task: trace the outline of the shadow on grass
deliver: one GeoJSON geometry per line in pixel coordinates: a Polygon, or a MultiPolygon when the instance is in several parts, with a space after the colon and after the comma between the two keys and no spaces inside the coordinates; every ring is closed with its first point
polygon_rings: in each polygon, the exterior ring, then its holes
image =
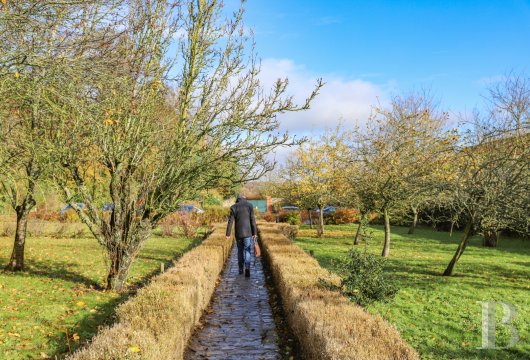
{"type": "Polygon", "coordinates": [[[31,260],[31,264],[25,268],[25,272],[15,272],[5,271],[9,274],[14,277],[18,276],[23,277],[27,277],[29,273],[33,277],[40,277],[54,279],[58,279],[66,281],[85,285],[88,288],[98,289],[101,290],[102,286],[98,282],[91,278],[85,276],[74,271],[69,270],[69,268],[78,266],[78,264],[70,262],[54,262],[55,265],[51,265],[48,262],[42,261],[31,260]]]}
{"type": "Polygon", "coordinates": [[[94,314],[90,314],[84,317],[78,324],[78,326],[68,329],[68,333],[61,332],[56,334],[49,341],[51,349],[55,353],[49,359],[64,359],[72,353],[88,344],[93,337],[103,328],[112,325],[116,320],[116,311],[117,307],[131,297],[131,293],[125,292],[109,301],[98,305],[98,312],[94,314]],[[76,332],[79,337],[78,343],[72,340],[72,336],[76,332]]]}
{"type": "MultiPolygon", "coordinates": [[[[160,274],[160,269],[155,269],[143,277],[139,282],[129,285],[126,291],[121,293],[118,297],[111,300],[98,306],[99,311],[93,314],[89,314],[82,319],[77,325],[67,331],[70,336],[76,332],[80,338],[77,343],[72,341],[70,337],[65,333],[58,333],[50,342],[54,347],[55,353],[49,358],[54,359],[64,359],[72,353],[88,344],[93,337],[104,327],[112,325],[116,320],[116,310],[119,305],[123,303],[136,294],[139,289],[149,283],[152,278],[160,274]]],[[[175,261],[188,251],[199,245],[205,239],[211,234],[211,230],[194,239],[187,247],[180,251],[171,259],[164,262],[165,270],[173,266],[175,261]]],[[[139,255],[138,258],[154,260],[160,260],[157,258],[139,255]]]]}

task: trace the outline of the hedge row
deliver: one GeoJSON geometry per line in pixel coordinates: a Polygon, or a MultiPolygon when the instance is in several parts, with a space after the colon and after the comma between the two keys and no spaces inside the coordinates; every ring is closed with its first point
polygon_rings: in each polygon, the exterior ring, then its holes
{"type": "Polygon", "coordinates": [[[379,316],[370,315],[359,306],[351,302],[339,293],[325,288],[319,285],[319,278],[338,284],[339,280],[337,276],[322,268],[316,260],[286,238],[275,224],[261,223],[259,227],[263,252],[270,264],[274,281],[279,292],[289,325],[300,343],[304,357],[308,359],[327,359],[331,360],[362,359],[380,360],[401,359],[419,359],[418,354],[400,336],[397,330],[379,316]]]}
{"type": "Polygon", "coordinates": [[[218,226],[214,231],[202,244],[186,253],[169,270],[153,279],[150,284],[138,291],[137,295],[119,307],[117,311],[118,317],[116,324],[103,330],[95,337],[90,345],[69,357],[76,360],[129,359],[182,359],[187,343],[207,306],[215,289],[216,283],[231,249],[232,240],[226,240],[223,230],[218,226]]]}

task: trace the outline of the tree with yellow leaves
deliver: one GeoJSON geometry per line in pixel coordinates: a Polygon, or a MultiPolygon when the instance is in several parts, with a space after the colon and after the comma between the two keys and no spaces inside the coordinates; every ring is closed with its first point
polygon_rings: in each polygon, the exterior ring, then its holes
{"type": "Polygon", "coordinates": [[[426,185],[429,178],[450,151],[453,143],[454,134],[446,129],[447,113],[439,112],[428,93],[422,93],[393,98],[389,106],[376,106],[366,128],[355,130],[352,137],[353,161],[359,165],[352,184],[358,184],[359,193],[372,208],[383,216],[385,233],[382,256],[387,257],[390,253],[390,219],[393,213],[400,212],[414,199],[431,189],[426,185]]]}
{"type": "Polygon", "coordinates": [[[287,160],[286,164],[280,172],[282,180],[276,187],[275,195],[281,197],[285,200],[297,205],[303,209],[318,209],[319,217],[317,232],[320,237],[324,232],[324,225],[323,210],[326,205],[339,203],[342,195],[339,190],[341,186],[341,167],[343,163],[341,159],[346,150],[341,131],[339,127],[333,131],[328,131],[317,139],[313,139],[299,146],[287,160]]]}
{"type": "MultiPolygon", "coordinates": [[[[0,12],[0,185],[3,196],[12,207],[16,214],[16,229],[12,254],[6,270],[19,271],[24,270],[24,253],[27,223],[29,213],[35,205],[35,192],[39,182],[49,171],[50,159],[46,144],[46,139],[55,120],[57,109],[55,105],[56,99],[62,96],[62,90],[69,79],[65,75],[80,59],[78,55],[85,49],[91,48],[96,40],[86,33],[79,35],[69,29],[82,29],[85,21],[99,11],[97,7],[90,1],[46,2],[24,1],[11,2],[8,9],[7,1],[3,0],[1,4],[4,11],[0,12]]],[[[108,2],[105,7],[107,10],[112,2],[108,2]]]]}

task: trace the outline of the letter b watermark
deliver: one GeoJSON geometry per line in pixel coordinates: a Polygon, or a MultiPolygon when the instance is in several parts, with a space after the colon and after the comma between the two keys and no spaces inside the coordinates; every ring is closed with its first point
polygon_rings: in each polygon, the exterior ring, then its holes
{"type": "Polygon", "coordinates": [[[514,305],[508,303],[497,301],[480,301],[476,303],[482,304],[482,345],[479,349],[500,349],[513,347],[519,342],[519,334],[512,322],[516,315],[516,309],[514,305]],[[505,347],[495,347],[495,333],[496,329],[495,316],[495,308],[497,304],[501,305],[503,309],[503,316],[499,324],[509,329],[510,329],[511,335],[509,344],[505,347]]]}

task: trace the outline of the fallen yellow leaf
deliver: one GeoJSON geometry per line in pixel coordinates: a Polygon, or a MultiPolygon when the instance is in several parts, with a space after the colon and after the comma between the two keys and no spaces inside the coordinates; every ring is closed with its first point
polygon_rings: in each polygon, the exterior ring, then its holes
{"type": "Polygon", "coordinates": [[[133,353],[137,353],[141,352],[141,349],[137,346],[130,346],[128,349],[129,351],[133,353]]]}
{"type": "Polygon", "coordinates": [[[75,304],[79,307],[84,307],[85,305],[86,304],[82,301],[80,301],[75,304]]]}
{"type": "Polygon", "coordinates": [[[40,352],[41,359],[42,358],[48,358],[47,354],[43,352],[40,352]]]}
{"type": "Polygon", "coordinates": [[[76,333],[75,332],[72,336],[72,339],[76,342],[78,342],[80,339],[79,335],[76,333]]]}

